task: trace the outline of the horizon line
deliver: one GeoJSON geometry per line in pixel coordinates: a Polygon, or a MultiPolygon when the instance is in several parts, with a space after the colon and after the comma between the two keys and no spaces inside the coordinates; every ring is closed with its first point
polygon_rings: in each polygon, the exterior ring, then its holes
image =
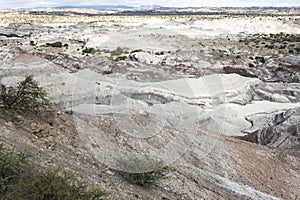
{"type": "MultiPolygon", "coordinates": [[[[133,8],[141,8],[144,6],[156,6],[159,8],[175,8],[179,9],[188,8],[300,8],[300,4],[299,6],[294,5],[288,6],[289,5],[277,6],[183,6],[185,7],[177,6],[170,6],[150,5],[143,5],[137,6],[121,5],[123,4],[117,5],[104,4],[102,5],[78,5],[74,6],[70,5],[52,6],[46,7],[48,6],[42,7],[38,7],[18,8],[0,8],[0,10],[21,10],[40,9],[63,9],[65,8],[63,7],[76,8],[81,8],[92,9],[101,10],[101,8],[92,8],[90,7],[99,7],[103,6],[112,7],[118,8],[116,7],[128,7],[128,9],[133,8]]],[[[105,10],[105,8],[102,8],[103,9],[105,10]]],[[[65,9],[69,9],[67,8],[66,8],[65,9]]]]}

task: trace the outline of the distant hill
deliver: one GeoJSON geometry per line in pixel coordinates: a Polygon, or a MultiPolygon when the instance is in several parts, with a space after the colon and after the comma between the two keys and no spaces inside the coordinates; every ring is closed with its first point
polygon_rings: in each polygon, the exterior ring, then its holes
{"type": "Polygon", "coordinates": [[[86,8],[90,9],[107,10],[115,10],[124,9],[128,10],[137,9],[146,10],[159,9],[163,9],[168,7],[163,7],[159,5],[142,5],[137,7],[124,5],[88,5],[74,6],[66,5],[68,6],[63,6],[53,7],[56,9],[66,9],[71,8],[69,9],[76,8],[86,8]]]}
{"type": "MultiPolygon", "coordinates": [[[[143,12],[159,10],[164,10],[164,11],[177,9],[175,10],[192,9],[201,9],[205,8],[213,10],[218,10],[218,11],[226,9],[231,10],[276,10],[280,11],[289,10],[300,10],[300,7],[295,6],[293,7],[259,7],[255,6],[251,7],[190,7],[192,6],[184,7],[166,7],[158,5],[145,5],[137,6],[117,5],[80,5],[76,6],[67,5],[63,6],[52,7],[50,8],[57,9],[87,9],[91,9],[104,10],[108,11],[109,10],[113,11],[122,10],[127,12],[132,11],[139,11],[143,12]]],[[[20,10],[40,9],[44,9],[48,7],[36,7],[34,8],[21,8],[20,10]]]]}
{"type": "Polygon", "coordinates": [[[142,5],[138,7],[141,9],[159,9],[164,8],[162,6],[158,5],[142,5]]]}
{"type": "Polygon", "coordinates": [[[75,6],[71,6],[67,5],[69,6],[61,6],[55,7],[53,8],[60,9],[77,8],[87,8],[92,9],[107,10],[124,9],[133,9],[137,7],[122,5],[89,5],[75,6]]]}

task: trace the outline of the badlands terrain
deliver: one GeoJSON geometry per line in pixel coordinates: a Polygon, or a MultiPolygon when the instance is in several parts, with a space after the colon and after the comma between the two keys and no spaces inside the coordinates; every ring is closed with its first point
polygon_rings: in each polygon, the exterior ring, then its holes
{"type": "Polygon", "coordinates": [[[235,10],[225,13],[171,15],[155,13],[155,15],[124,14],[89,9],[49,10],[0,10],[0,82],[5,85],[13,85],[30,75],[48,92],[50,100],[56,103],[58,109],[54,122],[48,123],[19,117],[13,122],[0,118],[0,142],[30,154],[35,162],[47,168],[60,168],[75,173],[81,179],[88,181],[90,187],[104,188],[110,199],[187,199],[300,199],[300,20],[299,9],[283,11],[266,10],[256,11],[235,10]],[[115,161],[130,155],[147,156],[161,160],[171,169],[166,178],[151,187],[144,187],[129,183],[116,172],[123,170],[115,161]]]}

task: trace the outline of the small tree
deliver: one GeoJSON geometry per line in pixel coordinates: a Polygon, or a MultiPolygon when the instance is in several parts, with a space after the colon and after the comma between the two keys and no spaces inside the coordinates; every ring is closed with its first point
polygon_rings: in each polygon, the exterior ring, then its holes
{"type": "Polygon", "coordinates": [[[48,118],[53,117],[54,113],[54,106],[47,97],[47,93],[39,86],[37,81],[33,80],[32,76],[28,76],[24,80],[20,82],[15,86],[6,87],[4,84],[0,84],[1,89],[0,90],[0,108],[6,115],[10,115],[14,116],[17,114],[29,117],[48,118]]]}

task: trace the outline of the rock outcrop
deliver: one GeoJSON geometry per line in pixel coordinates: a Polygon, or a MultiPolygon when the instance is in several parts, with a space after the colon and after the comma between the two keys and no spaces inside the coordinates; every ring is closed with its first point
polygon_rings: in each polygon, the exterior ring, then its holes
{"type": "Polygon", "coordinates": [[[297,107],[273,114],[258,117],[253,116],[246,119],[254,125],[256,125],[259,120],[264,122],[259,125],[255,131],[250,133],[242,139],[259,144],[268,146],[276,148],[286,149],[299,150],[300,148],[300,107],[297,107]]]}

